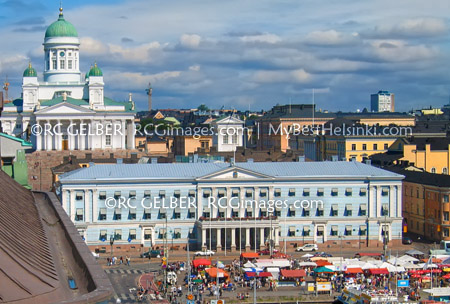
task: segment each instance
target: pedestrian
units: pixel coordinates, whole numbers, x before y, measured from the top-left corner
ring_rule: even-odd
[[[128,266],[130,266],[130,257],[126,256],[127,267]]]

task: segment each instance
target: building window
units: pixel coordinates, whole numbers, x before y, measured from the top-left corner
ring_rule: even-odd
[[[303,191],[303,196],[307,197],[310,196],[310,192],[309,188],[305,188]]]
[[[352,188],[346,188],[345,195],[348,196],[352,196]]]
[[[388,196],[389,194],[389,189],[384,187],[383,189],[382,187],[381,195],[384,196]]]
[[[366,227],[362,227],[361,225],[359,232],[360,237],[361,236],[365,236],[366,234]]]
[[[317,191],[317,196],[323,196],[324,194],[324,189],[322,188],[318,188]]]
[[[176,211],[173,213],[173,219],[180,219],[181,217],[181,213]]]
[[[378,148],[377,144],[373,144],[373,150],[378,150]]]
[[[288,195],[292,197],[293,196],[295,196],[295,190],[296,189],[293,188],[289,189]]]
[[[58,60],[54,59],[52,61],[52,69],[57,69],[57,61]]]
[[[431,173],[436,173],[436,168],[432,167],[434,168],[431,168]]]
[[[223,144],[228,144],[228,135],[224,135],[223,138]]]
[[[448,170],[447,167],[444,167],[442,170],[442,174],[448,174]]]
[[[99,214],[99,219],[100,221],[105,220],[106,220],[107,210],[106,208],[101,208]]]
[[[251,218],[252,216],[252,211],[247,211],[246,213],[246,217]]]
[[[195,211],[191,210],[189,210],[188,214],[188,218],[195,218]]]
[[[72,60],[68,60],[68,69],[72,69]]]
[[[356,149],[356,144],[352,144],[352,150],[355,151]]]
[[[331,196],[338,196],[338,189],[336,188],[332,188],[331,192]]]
[[[305,227],[303,231],[303,236],[310,236],[310,232],[309,228],[305,229]]]
[[[121,220],[121,210],[118,208],[117,207],[114,215],[114,220]]]
[[[231,137],[231,143],[233,144],[237,144],[238,140],[237,134],[233,134]]]
[[[111,135],[106,135],[105,138],[105,145],[107,146],[111,146]]]
[[[131,229],[129,232],[129,239],[131,240],[135,240],[136,238],[136,231],[135,229]]]
[[[449,221],[449,212],[445,211],[444,210],[443,215],[444,221]]]
[[[208,218],[210,218],[210,212],[203,212],[203,217]]]
[[[352,234],[352,230],[351,226],[347,227],[346,225],[345,231],[345,235],[347,236],[351,236]]]
[[[100,231],[99,240],[106,241],[107,239],[107,230],[102,230]]]
[[[267,217],[267,211],[261,211],[261,217]]]
[[[360,196],[366,196],[366,192],[367,192],[366,188],[360,188]]]
[[[387,206],[383,206],[381,212],[382,210],[381,215],[383,216],[387,216],[389,215],[388,208]]]
[[[317,232],[317,236],[323,236],[324,233],[323,228],[324,227],[318,227]],[[322,229],[319,229],[320,228]]]
[[[332,208],[331,211],[331,216],[336,217],[334,216],[338,216],[338,209],[336,208]]]
[[[239,217],[239,211],[232,211],[232,217],[235,218]]]
[[[129,216],[127,217],[131,220],[136,220],[136,210],[134,209],[130,209]]]
[[[75,199],[78,200],[83,200],[83,192],[76,192],[76,194]]]
[[[222,211],[218,213],[220,218],[224,218],[225,216],[225,212]]]
[[[280,197],[281,195],[281,189],[278,188],[274,190],[274,197]]]
[[[144,210],[143,219],[151,219],[151,214],[150,210],[146,209]]]
[[[347,206],[345,212],[345,216],[352,216],[352,209],[351,208]]]
[[[295,212],[296,214],[295,210],[289,210],[288,213],[288,217],[295,217]]]
[[[448,203],[449,201],[449,195],[443,195],[443,201],[444,203]]]
[[[389,147],[387,143],[385,143],[384,146],[384,150],[388,150]]]
[[[450,236],[449,232],[449,229],[447,228],[446,227],[443,231],[444,237],[449,237]]]
[[[75,219],[77,221],[83,221],[83,210],[82,208],[78,208],[77,210],[76,208],[76,212]]]
[[[322,209],[317,209],[317,216],[324,216],[324,210]]]
[[[64,60],[60,60],[60,69],[65,69],[65,61]]]
[[[338,232],[338,227],[336,226],[332,226],[331,228],[330,235],[333,236],[337,236]]]
[[[310,215],[310,210],[303,209],[303,216],[305,217],[309,217]]]
[[[175,229],[173,236],[174,239],[180,239],[181,237],[181,230],[179,229]]]
[[[166,219],[166,213],[164,212],[160,212],[159,217],[159,219]]]
[[[120,229],[116,229],[114,235],[114,239],[117,240],[122,240],[122,230]]]
[[[362,146],[362,150],[365,150],[363,151],[367,150],[367,144],[363,144]]]
[[[361,206],[360,208],[359,215],[362,216],[366,216],[367,213],[365,205],[363,206],[365,207]]]

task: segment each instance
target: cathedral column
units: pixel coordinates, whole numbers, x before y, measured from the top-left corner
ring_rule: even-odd
[[[75,217],[75,190],[70,190],[70,211],[69,216],[72,221],[74,221]]]
[[[217,250],[218,250],[222,248],[221,237],[221,229],[220,227],[216,229],[217,235],[217,244],[216,246]]]
[[[36,134],[35,133],[36,143],[36,150],[39,151],[42,149],[42,133],[40,132]],[[40,120],[37,120],[35,124],[40,126]],[[42,128],[36,128],[39,130]]]
[[[206,232],[207,232],[205,228],[202,227],[202,240],[201,238],[202,246],[202,250],[206,250]]]
[[[245,228],[246,235],[245,244],[245,249],[247,252],[250,248],[250,228]]]
[[[97,222],[98,214],[97,202],[98,198],[97,191],[95,188],[92,193],[92,222]]]
[[[236,247],[236,239],[235,241],[236,230],[235,228],[231,228],[231,250],[234,251],[235,251]]]
[[[57,133],[55,140],[55,146],[58,151],[61,151],[62,149],[62,133],[61,122],[58,118],[57,123]]]
[[[265,228],[263,227],[261,228],[260,229],[260,248],[262,248],[264,246],[265,242],[265,235],[264,235],[265,233],[264,232]]]
[[[67,130],[68,136],[68,142],[69,150],[74,150],[74,128],[73,121],[71,118],[69,121],[69,125]]]
[[[121,147],[119,148],[123,149],[126,149],[126,135],[125,120],[121,120],[121,133],[120,131],[121,137]]]

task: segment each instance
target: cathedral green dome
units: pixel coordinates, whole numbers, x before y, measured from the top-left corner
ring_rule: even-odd
[[[92,66],[88,74],[87,75],[88,77],[93,76],[103,76],[102,70],[98,67],[96,63],[95,63],[93,67]]]
[[[60,12],[58,20],[52,23],[47,29],[45,34],[45,38],[58,37],[78,37],[78,35],[77,31],[73,25],[69,22],[64,19],[62,11],[62,8],[60,8]]]
[[[37,77],[37,73],[35,69],[32,66],[30,62],[28,68],[24,71],[23,76],[24,77]]]

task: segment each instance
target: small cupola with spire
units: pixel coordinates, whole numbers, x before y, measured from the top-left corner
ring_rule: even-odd
[[[38,104],[39,92],[39,84],[36,70],[32,66],[31,62],[29,62],[28,67],[24,70],[23,77],[22,91],[23,105],[23,112],[29,112],[33,111]]]
[[[104,105],[104,89],[103,74],[102,70],[98,66],[96,62],[95,62],[86,75],[86,80],[88,84],[89,90],[89,104],[91,109],[96,110],[100,110]]]

